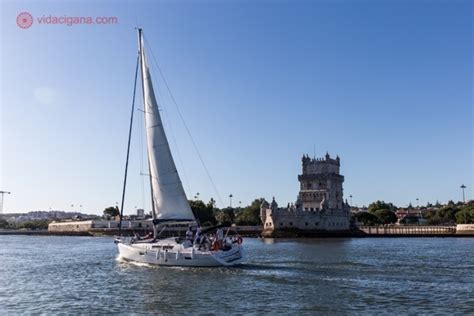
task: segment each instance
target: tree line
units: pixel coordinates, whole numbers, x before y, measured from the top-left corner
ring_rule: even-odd
[[[36,230],[47,230],[49,223],[53,221],[51,220],[31,220],[23,222],[17,223],[12,223],[3,218],[0,218],[0,229],[10,229],[15,230],[19,229]]]
[[[264,199],[262,198],[256,199],[249,205],[245,207],[232,208],[230,207],[220,209],[216,207],[215,199],[211,199],[207,204],[200,200],[194,200],[190,201],[191,208],[195,216],[199,221],[202,226],[210,226],[218,224],[234,224],[243,226],[247,225],[252,226],[257,225],[261,225],[260,214],[260,207]]]
[[[216,202],[212,197],[209,202],[206,203],[201,200],[190,200],[189,203],[194,215],[198,220],[201,226],[213,226],[219,224],[223,224],[228,225],[233,224],[245,226],[246,225],[261,225],[260,214],[260,207],[263,201],[263,198],[256,199],[249,205],[245,207],[231,208],[232,207],[220,208],[216,207]],[[103,212],[103,217],[107,219],[111,219],[121,214],[118,207],[109,206]]]
[[[234,208],[228,207],[222,209],[217,207],[215,201],[212,197],[209,202],[206,203],[201,200],[190,200],[189,203],[194,215],[198,220],[201,226],[213,226],[219,224],[224,224],[228,225],[232,224],[241,225],[261,225],[260,216],[260,206],[263,200],[263,198],[256,199],[249,205],[245,207]],[[121,214],[117,207],[110,206],[104,209],[103,213],[103,217],[107,219],[111,219]]]
[[[427,206],[413,208],[411,205],[407,208],[399,208],[393,204],[382,201],[377,201],[370,204],[368,208],[368,212],[359,212],[354,215],[354,218],[365,225],[370,225],[391,224],[396,223],[398,219],[395,213],[398,210],[415,210],[420,212],[422,218],[426,220],[428,225],[455,224],[469,224],[474,223],[474,200],[466,203],[449,201],[445,206],[438,203],[435,205],[428,203]],[[400,221],[403,224],[410,224],[418,222],[418,218],[413,215],[409,215]]]

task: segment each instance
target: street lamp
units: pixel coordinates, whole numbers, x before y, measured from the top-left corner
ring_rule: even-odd
[[[350,196],[350,204],[352,207],[352,197],[354,196],[350,195],[349,198]]]
[[[419,208],[419,198],[416,198],[417,204],[417,208]]]
[[[232,208],[232,199],[233,195],[231,194],[229,195],[230,203],[230,208]]]
[[[463,183],[460,187],[462,189],[463,199],[463,203],[465,203],[465,192],[464,191],[466,187]]]
[[[11,194],[11,192],[5,191],[0,191],[0,214],[3,213],[3,209],[4,195],[7,194]]]

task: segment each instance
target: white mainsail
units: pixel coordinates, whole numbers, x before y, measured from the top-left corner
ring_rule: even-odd
[[[146,134],[147,140],[148,158],[150,173],[152,197],[157,220],[164,221],[172,220],[187,221],[195,221],[195,218],[190,207],[174,162],[163,126],[154,92],[151,78],[146,59],[144,49],[144,40],[140,29],[139,32],[140,57],[141,61],[141,75],[142,79]]]

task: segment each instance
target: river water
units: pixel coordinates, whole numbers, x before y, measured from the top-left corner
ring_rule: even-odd
[[[131,264],[117,260],[117,251],[112,238],[72,237],[0,236],[0,315],[25,313],[64,314],[253,314],[332,314],[474,314],[474,238],[398,238],[262,240],[245,238],[246,264],[233,268],[173,268]]]

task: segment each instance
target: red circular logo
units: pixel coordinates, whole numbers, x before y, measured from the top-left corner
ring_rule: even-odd
[[[20,12],[22,13],[18,14],[16,21],[17,21],[17,25],[21,28],[26,29],[32,26],[33,22],[33,18],[31,14],[27,12]]]

